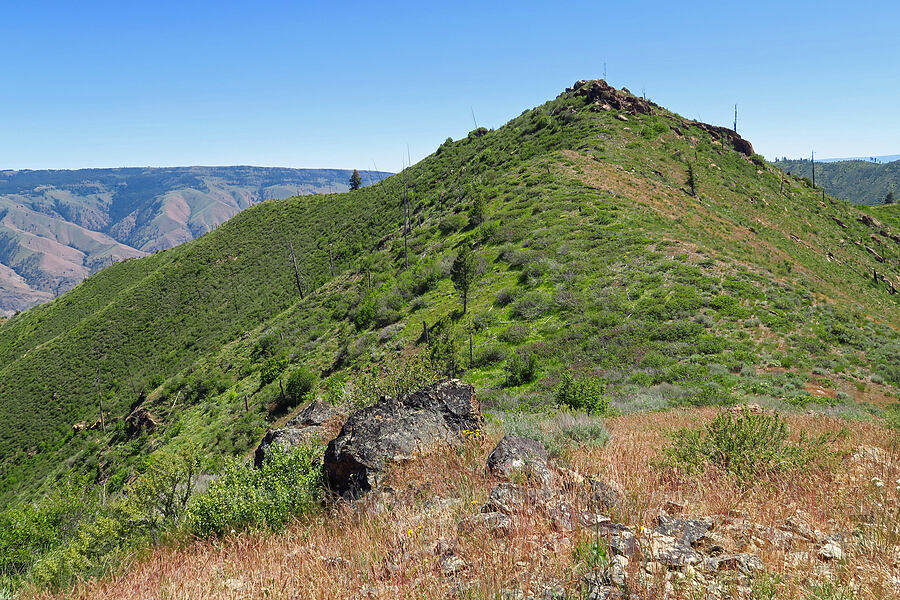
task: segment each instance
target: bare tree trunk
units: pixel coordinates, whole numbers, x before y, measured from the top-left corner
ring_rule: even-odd
[[[811,155],[812,180],[812,184],[815,189],[815,167],[814,156],[814,152],[812,152]]]
[[[305,297],[304,296],[299,273],[295,256],[294,248],[292,242],[289,242],[292,262],[295,275],[296,282],[301,300]]]
[[[102,390],[100,380],[100,360],[98,356],[97,363],[97,372],[96,383],[97,387],[99,408],[100,416],[101,427],[104,433],[106,431],[104,413],[102,401]]]
[[[334,268],[333,255],[332,242],[329,242],[329,256],[330,274],[333,279],[334,276]]]

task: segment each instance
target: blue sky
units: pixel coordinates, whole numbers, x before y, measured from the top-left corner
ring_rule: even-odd
[[[494,127],[551,98],[578,79],[602,76],[605,61],[609,83],[647,97],[685,116],[730,126],[735,102],[739,105],[739,131],[768,157],[880,155],[900,152],[900,75],[898,41],[900,3],[790,2],[493,2],[420,3],[388,2],[183,2],[3,1],[0,5],[0,169],[235,164],[399,170],[408,145],[413,162],[429,154],[447,137],[460,138],[473,128],[472,110],[480,126]]]

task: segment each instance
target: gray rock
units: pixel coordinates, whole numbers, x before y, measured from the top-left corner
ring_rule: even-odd
[[[293,428],[300,428],[312,426],[320,426],[330,420],[339,416],[339,413],[329,404],[320,400],[315,400],[308,405],[295,416],[286,423],[286,427]]]
[[[723,570],[737,570],[746,574],[762,571],[765,568],[762,562],[757,556],[749,554],[743,553],[741,554],[727,554],[716,557],[711,557],[703,559],[701,566],[701,570],[708,573],[714,573]]]
[[[320,427],[304,427],[300,428],[287,427],[268,431],[254,453],[254,464],[258,469],[268,457],[273,447],[278,447],[285,450],[302,445],[313,443],[317,441],[323,442],[322,436],[324,432]]]
[[[324,470],[331,490],[347,498],[355,498],[374,489],[388,464],[411,459],[418,452],[429,450],[442,443],[456,443],[461,440],[459,433],[463,429],[474,430],[480,428],[482,421],[473,386],[463,384],[457,380],[449,380],[395,399],[382,398],[378,403],[360,410],[350,416],[336,438],[329,443],[324,456]]]
[[[844,552],[841,546],[834,542],[829,541],[821,547],[817,555],[822,561],[842,560],[844,556]]]
[[[548,453],[541,443],[533,439],[509,435],[505,435],[493,450],[488,457],[487,464],[490,471],[496,476],[503,479],[507,479],[518,474],[533,478],[545,485],[550,483],[552,476],[548,463]]]
[[[650,536],[648,545],[650,554],[653,560],[668,567],[682,567],[686,565],[692,565],[700,562],[700,555],[692,549],[690,545],[684,544],[674,537],[662,534],[654,531]]]
[[[459,532],[468,533],[473,533],[480,529],[485,529],[492,532],[499,533],[505,533],[511,530],[512,526],[512,521],[507,515],[497,512],[488,512],[486,513],[479,513],[463,518],[458,525]]]
[[[690,547],[695,546],[703,539],[707,532],[714,527],[714,522],[711,518],[699,519],[692,519],[674,518],[667,515],[660,515],[658,519],[658,524],[653,530],[659,533],[675,538],[678,544]]]
[[[591,493],[593,502],[597,509],[601,511],[609,511],[621,507],[621,494],[615,487],[603,481],[591,479],[590,481]]]

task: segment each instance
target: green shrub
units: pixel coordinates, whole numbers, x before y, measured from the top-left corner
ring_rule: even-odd
[[[465,227],[468,223],[468,218],[462,214],[453,214],[445,217],[441,220],[438,226],[440,231],[443,235],[448,235]]]
[[[502,362],[507,358],[507,352],[505,348],[496,344],[490,344],[476,353],[475,358],[475,366],[480,367],[488,366]]]
[[[33,562],[29,578],[35,584],[56,589],[70,586],[78,579],[99,576],[115,571],[136,550],[158,541],[163,534],[181,526],[198,475],[201,458],[195,446],[188,444],[177,451],[160,453],[150,458],[143,473],[127,486],[124,495],[108,503],[103,503],[86,488],[79,492],[72,486],[65,493],[56,492],[43,502],[35,515],[39,517],[29,535],[35,536],[29,542]],[[0,556],[6,550],[0,541]],[[18,569],[29,566],[19,563]]]
[[[552,309],[552,303],[551,299],[547,293],[539,290],[526,294],[512,305],[510,313],[514,318],[519,318],[529,320],[534,319],[541,316]]]
[[[368,328],[370,324],[374,321],[378,307],[378,296],[373,292],[369,292],[362,298],[353,313],[352,320],[357,330],[362,331]]]
[[[507,359],[505,369],[506,376],[505,385],[512,387],[521,385],[533,381],[536,377],[538,369],[538,362],[536,354],[531,351],[520,351],[515,352]]]
[[[295,404],[299,403],[304,400],[314,391],[316,383],[316,374],[304,365],[291,372],[286,381],[285,388],[286,393]]]
[[[527,325],[521,324],[512,324],[498,336],[501,341],[512,344],[518,344],[524,341],[530,335],[530,331]]]
[[[574,410],[580,410],[592,414],[603,414],[608,410],[609,400],[604,394],[605,390],[605,384],[597,377],[586,377],[576,378],[570,373],[564,373],[562,379],[555,392],[557,401],[561,406],[565,406]]]
[[[498,292],[496,296],[495,301],[499,306],[506,306],[510,304],[514,301],[514,296],[513,291],[508,288],[504,288]]]
[[[192,498],[187,508],[187,527],[193,533],[202,537],[222,534],[251,527],[278,530],[283,528],[292,517],[308,512],[319,506],[323,492],[322,470],[319,463],[321,448],[314,446],[302,446],[286,451],[274,448],[265,463],[258,469],[232,458],[218,479],[214,480],[207,491]]]
[[[260,371],[260,383],[262,387],[274,381],[280,376],[287,367],[288,363],[287,357],[281,356],[275,356],[268,359],[264,362]]]
[[[703,429],[682,428],[672,435],[672,443],[664,450],[668,464],[693,473],[700,472],[711,464],[735,476],[745,484],[760,476],[796,469],[828,460],[835,455],[828,447],[838,436],[827,434],[809,440],[802,431],[798,443],[789,442],[789,430],[784,418],[777,414],[754,414],[745,409],[738,415],[726,412],[721,413]]]

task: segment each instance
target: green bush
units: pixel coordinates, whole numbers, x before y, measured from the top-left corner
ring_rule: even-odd
[[[603,414],[608,410],[609,400],[604,394],[605,390],[605,384],[597,377],[588,377],[576,378],[570,373],[565,373],[556,389],[556,399],[559,404],[575,410],[580,410],[592,414]]]
[[[195,446],[187,444],[176,452],[166,452],[151,456],[143,473],[127,486],[123,495],[108,503],[103,503],[88,489],[71,486],[62,492],[55,492],[35,508],[26,521],[30,529],[27,546],[18,545],[20,550],[27,548],[31,554],[31,563],[7,564],[23,574],[30,566],[29,579],[35,584],[57,589],[69,586],[78,579],[103,575],[114,571],[135,551],[159,540],[166,532],[175,530],[182,524],[188,502],[198,475],[201,458]],[[6,557],[8,548],[0,541],[0,556]],[[0,533],[0,540],[9,540],[4,533]]]
[[[497,293],[495,300],[498,306],[506,306],[510,304],[514,301],[514,295],[512,290],[508,288],[504,288]]]
[[[535,353],[528,351],[516,351],[506,361],[505,371],[506,375],[505,384],[511,387],[522,385],[533,381],[536,377],[538,369],[538,361]]]
[[[760,476],[791,470],[826,461],[834,456],[828,445],[840,436],[826,434],[810,440],[803,431],[797,444],[789,441],[789,430],[784,418],[777,414],[754,414],[744,408],[738,416],[728,412],[721,413],[703,429],[682,428],[672,435],[672,443],[664,450],[668,464],[692,473],[702,472],[707,466],[712,465],[732,474],[741,482],[747,483]]]
[[[262,387],[269,384],[276,380],[284,371],[288,365],[288,358],[283,356],[274,356],[265,361],[260,371],[260,383]]]
[[[319,506],[323,492],[323,482],[320,461],[321,447],[301,446],[286,452],[274,447],[268,460],[258,469],[235,459],[229,461],[220,477],[212,482],[208,490],[193,497],[188,505],[186,524],[191,532],[202,537],[225,534],[231,531],[252,527],[276,530],[282,529],[292,517],[308,512]]]
[[[316,374],[304,365],[291,372],[287,379],[285,386],[285,390],[290,399],[296,404],[304,400],[314,391],[316,384]]]
[[[505,348],[497,344],[490,344],[476,353],[474,363],[476,367],[483,367],[488,366],[502,362],[507,358],[507,352]]]
[[[442,219],[438,226],[441,233],[445,235],[448,235],[465,227],[468,223],[468,218],[462,214],[452,214]]]
[[[524,341],[531,334],[528,326],[524,324],[512,324],[498,336],[501,341],[512,344],[518,344]]]

